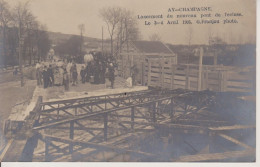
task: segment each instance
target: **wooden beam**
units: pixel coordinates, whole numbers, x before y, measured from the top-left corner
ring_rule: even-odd
[[[225,160],[225,159],[236,158],[244,157],[255,156],[255,149],[246,149],[248,150],[238,151],[232,151],[221,153],[202,154],[190,155],[186,156],[182,156],[176,159],[172,159],[172,161],[181,162],[193,162],[208,161]]]
[[[80,116],[76,116],[73,118],[71,118],[56,122],[45,125],[40,126],[32,128],[34,129],[32,130],[39,130],[52,127],[55,126],[63,124],[68,123],[71,121],[76,120],[80,120],[94,117],[99,116],[101,116],[107,113],[111,113],[116,111],[128,109],[132,107],[144,106],[145,105],[152,104],[156,102],[165,100],[173,98],[173,97],[169,95],[169,97],[162,98],[146,102],[138,104],[131,105],[117,108],[105,110],[106,111],[101,111],[94,113],[89,114]]]
[[[247,149],[254,149],[252,147],[239,141],[236,139],[224,134],[220,133],[218,133],[218,135],[225,139],[226,139],[234,143],[243,147]]]
[[[209,127],[209,130],[215,131],[219,131],[232,130],[245,129],[256,128],[256,126],[254,125],[235,125],[231,126],[227,126],[215,127]]]
[[[71,121],[70,124],[70,137],[69,135],[70,139],[74,139],[74,121]],[[70,143],[69,150],[70,153],[73,153],[73,143]]]
[[[50,140],[58,142],[66,143],[70,144],[73,143],[75,145],[79,145],[85,147],[96,148],[110,149],[114,151],[122,151],[126,153],[134,153],[142,155],[151,156],[157,156],[154,154],[148,153],[140,151],[130,150],[127,148],[123,148],[112,146],[105,144],[99,144],[90,142],[86,142],[77,140],[73,140],[59,137],[51,136],[52,135],[41,134],[44,136],[49,138]]]
[[[108,121],[108,115],[106,112],[104,115],[104,141],[107,141],[108,131],[108,125],[107,127]]]

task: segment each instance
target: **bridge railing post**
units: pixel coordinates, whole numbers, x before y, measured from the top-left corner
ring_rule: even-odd
[[[108,115],[106,112],[104,115],[104,141],[107,141],[108,125],[107,127],[108,121]]]
[[[70,124],[70,139],[72,139],[73,141],[74,135],[74,121],[71,121]],[[72,153],[73,153],[73,143],[70,143],[69,148],[69,152]]]
[[[134,107],[131,107],[131,128],[133,131],[134,127]]]

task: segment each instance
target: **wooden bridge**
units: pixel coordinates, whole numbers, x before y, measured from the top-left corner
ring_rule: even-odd
[[[205,153],[195,149],[193,145],[185,141],[188,146],[193,149],[197,153],[170,157],[167,161],[208,161],[229,160],[233,158],[244,157],[251,157],[253,160],[255,156],[255,148],[229,135],[229,132],[238,131],[242,133],[244,129],[253,133],[256,125],[238,125],[224,119],[215,112],[210,111],[210,106],[214,105],[214,101],[215,93],[207,91],[196,92],[179,89],[173,90],[151,90],[91,97],[49,102],[41,102],[41,97],[30,115],[25,125],[13,135],[12,139],[2,155],[2,161],[160,161],[162,160],[164,155],[162,153],[141,148],[138,144],[143,135],[159,133],[155,138],[166,137],[167,141],[162,142],[167,145],[180,134],[185,135],[201,135],[206,142],[202,144],[200,150],[205,150],[208,146],[210,149]],[[214,141],[218,137],[232,143],[231,150],[227,150],[223,152],[217,152],[213,149]]]

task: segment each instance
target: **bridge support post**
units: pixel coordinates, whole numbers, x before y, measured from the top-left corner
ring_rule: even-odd
[[[74,121],[71,121],[70,124],[70,139],[73,139],[74,137]],[[72,153],[73,153],[73,143],[70,143],[69,148],[69,152]]]
[[[108,129],[107,125],[108,123],[108,115],[106,112],[104,115],[104,141],[107,141],[107,137]]]
[[[133,131],[134,127],[134,107],[132,107],[131,110],[131,128]]]
[[[50,142],[49,140],[50,140],[47,136],[45,139],[45,161],[48,162],[50,161],[49,156],[50,158],[49,154],[49,150]]]

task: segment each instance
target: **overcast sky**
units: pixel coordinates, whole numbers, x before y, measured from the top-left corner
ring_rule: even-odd
[[[85,24],[86,31],[85,35],[90,37],[101,38],[101,27],[104,26],[104,34],[107,39],[108,35],[107,28],[102,19],[99,15],[99,11],[104,7],[111,6],[118,6],[126,8],[134,12],[136,17],[139,15],[164,14],[162,15],[167,16],[168,12],[168,8],[189,7],[200,7],[207,6],[212,7],[213,13],[219,13],[224,14],[224,12],[240,12],[244,15],[238,19],[239,23],[237,24],[221,25],[197,25],[193,24],[192,26],[176,25],[165,25],[167,21],[165,17],[163,26],[144,26],[144,20],[138,20],[139,28],[143,39],[147,41],[154,32],[161,36],[163,42],[178,44],[183,44],[188,43],[187,35],[189,30],[192,29],[192,38],[191,43],[194,44],[206,43],[208,38],[209,31],[228,42],[249,41],[254,41],[256,33],[256,7],[255,0],[30,0],[30,8],[32,12],[38,19],[41,23],[46,25],[49,31],[59,32],[71,34],[79,34],[78,25],[81,24]],[[27,1],[25,0],[7,0],[12,7],[19,1]],[[191,14],[197,12],[189,12]]]

